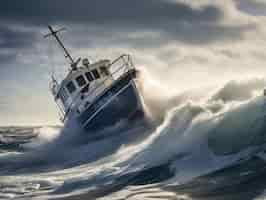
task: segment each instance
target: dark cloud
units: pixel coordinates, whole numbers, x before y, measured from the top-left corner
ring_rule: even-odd
[[[223,9],[210,4],[196,8],[189,5],[188,3],[176,2],[168,0],[114,0],[110,1],[102,0],[78,0],[72,1],[58,0],[54,1],[50,0],[41,1],[31,0],[24,1],[18,0],[9,0],[1,3],[0,10],[0,18],[3,23],[8,25],[0,27],[0,48],[7,49],[13,49],[13,54],[24,48],[31,48],[35,40],[38,33],[22,31],[18,28],[17,30],[9,29],[10,25],[19,24],[27,27],[38,26],[44,27],[48,24],[64,26],[70,26],[70,33],[66,34],[66,41],[72,48],[107,47],[115,46],[119,47],[123,46],[132,47],[136,49],[151,48],[157,48],[161,45],[178,41],[194,45],[203,45],[212,42],[229,40],[231,41],[241,39],[244,32],[253,28],[248,25],[238,25],[230,26],[219,24],[220,20],[223,19],[224,13]],[[136,37],[132,37],[132,33],[145,33],[159,33],[156,37],[146,34],[140,34]],[[2,60],[8,60],[7,56]]]
[[[187,3],[170,1],[171,0],[114,0],[110,1],[102,0],[78,0],[72,1],[58,0],[47,0],[43,1],[29,0],[25,1],[17,0],[10,0],[2,3],[0,9],[0,16],[1,20],[6,22],[23,24],[29,26],[53,24],[75,25],[82,25],[83,29],[80,29],[80,34],[76,29],[74,46],[83,46],[84,42],[94,44],[89,41],[89,37],[98,42],[96,38],[101,38],[99,43],[128,44],[132,44],[134,48],[153,47],[176,40],[191,44],[201,44],[229,39],[232,40],[241,39],[242,32],[249,28],[248,26],[228,26],[219,24],[219,20],[223,19],[224,13],[223,9],[212,4],[203,6],[197,8],[193,7]],[[128,37],[129,33],[140,32],[161,32],[160,38],[153,38],[146,35],[142,37]],[[8,42],[2,46],[23,43],[22,41],[11,40],[7,39]],[[93,31],[84,27],[97,27]],[[12,32],[9,36],[15,38]],[[104,41],[106,37],[108,41]]]
[[[216,23],[187,23],[170,21],[167,23],[150,24],[150,25],[137,30],[128,28],[120,27],[112,30],[110,26],[87,28],[71,26],[66,34],[63,35],[67,42],[73,48],[77,47],[82,48],[113,47],[111,46],[124,47],[131,47],[135,49],[153,49],[168,44],[176,42],[192,45],[207,45],[216,42],[231,42],[241,40],[243,39],[246,32],[257,28],[255,24],[238,25],[227,25]]]
[[[36,33],[32,32],[33,31],[28,31],[17,29],[13,29],[7,26],[0,26],[0,64],[5,64],[5,65],[16,61],[17,57],[18,54],[22,53],[28,49],[33,47],[34,42],[35,44],[36,37]]]
[[[163,0],[114,0],[110,1],[102,0],[77,0],[73,1],[57,0],[47,0],[43,1],[29,0],[25,1],[17,0],[10,0],[8,1],[1,2],[0,11],[0,15],[1,19],[16,20],[26,23],[30,22],[35,24],[61,22],[65,21],[79,23],[83,22],[97,24],[120,23],[124,25],[129,24],[127,23],[138,25],[145,24],[148,22],[162,20],[171,20],[211,21],[219,19],[222,13],[216,6],[206,6],[200,9],[194,9],[184,3],[180,3]]]
[[[26,46],[30,46],[34,43],[35,39],[35,33],[27,31],[22,31],[18,29],[12,29],[6,26],[2,26],[1,28],[0,26],[0,48],[11,49],[13,49],[22,48]]]

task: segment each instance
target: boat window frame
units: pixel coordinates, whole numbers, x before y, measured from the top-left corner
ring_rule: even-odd
[[[75,85],[74,81],[70,80],[66,85],[67,86],[65,86],[70,95],[74,93],[77,89],[76,85]],[[73,87],[74,85],[73,89],[69,89],[68,85],[69,87],[69,84],[72,84]]]
[[[86,73],[85,71],[85,76],[88,81],[90,82],[94,81],[94,77],[91,71],[87,71]]]
[[[75,78],[75,80],[78,86],[81,87],[85,86],[87,83],[87,82],[84,76],[82,75],[84,74],[81,74]],[[81,80],[82,82],[83,83],[80,82]]]
[[[101,74],[99,72],[97,68],[93,69],[92,68],[91,72],[94,77],[95,81],[97,79],[99,79],[101,78]]]

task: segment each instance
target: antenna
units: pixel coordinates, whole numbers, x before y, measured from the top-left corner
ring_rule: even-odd
[[[57,34],[58,33],[67,29],[63,28],[56,30],[53,29],[52,26],[49,25],[48,27],[50,31],[50,33],[45,35],[44,38],[46,38],[52,36],[54,37],[59,44],[60,46],[63,50],[66,58],[68,58],[70,61],[70,63],[72,70],[76,70],[77,69],[77,65],[80,60],[79,58],[77,62],[76,63],[65,47],[60,39]]]

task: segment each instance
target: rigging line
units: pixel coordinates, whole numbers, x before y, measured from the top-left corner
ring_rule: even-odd
[[[48,43],[48,49],[47,47],[48,52],[47,53],[51,68],[50,74],[51,72],[51,77],[54,77],[55,75],[55,67],[54,52],[54,47],[52,42],[50,40]]]

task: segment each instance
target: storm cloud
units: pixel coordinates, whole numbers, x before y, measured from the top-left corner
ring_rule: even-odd
[[[23,45],[22,43],[30,44],[26,34],[17,29],[17,33],[10,32],[9,26],[19,24],[28,27],[44,27],[50,24],[52,25],[79,26],[79,30],[74,33],[80,37],[74,45],[83,44],[80,38],[86,38],[89,34],[93,41],[102,41],[107,37],[109,41],[103,44],[119,41],[123,43],[127,42],[135,48],[152,48],[160,46],[163,43],[170,43],[173,41],[178,41],[190,44],[204,44],[212,42],[228,40],[229,41],[242,39],[243,33],[256,28],[256,24],[230,24],[222,23],[226,14],[225,8],[221,4],[209,3],[196,6],[192,3],[188,1],[160,0],[116,0],[112,1],[98,0],[84,0],[68,1],[67,3],[63,0],[52,1],[52,0],[41,1],[29,0],[25,1],[15,0],[1,2],[0,11],[0,18],[3,25],[0,29],[0,41],[4,41],[0,47],[6,48],[13,44],[13,47]],[[159,37],[152,37],[147,34],[141,37],[131,37],[132,33],[143,33],[141,32],[159,33]]]
[[[0,44],[0,48],[6,48],[10,49],[15,48],[22,48],[31,44],[33,43],[30,41],[34,41],[35,37],[34,33],[27,32],[18,30],[13,30],[8,27],[0,27],[0,37],[1,39]]]
[[[137,0],[133,1],[127,0],[116,0],[112,1],[98,0],[84,0],[68,1],[67,3],[63,0],[52,1],[52,0],[41,1],[29,0],[25,1],[15,0],[11,0],[2,2],[0,8],[0,17],[1,21],[0,34],[0,54],[1,58],[0,63],[7,63],[9,58],[15,57],[17,52],[31,48],[35,42],[38,31],[33,32],[30,28],[35,27],[43,28],[49,24],[53,24],[76,27],[76,32],[74,34],[78,36],[72,42],[75,47],[80,46],[84,46],[84,41],[92,45],[112,45],[113,43],[123,45],[127,43],[135,48],[156,48],[162,44],[177,40],[192,43],[202,43],[211,42],[223,38],[238,38],[244,27],[227,27],[223,25],[217,25],[217,22],[223,18],[223,10],[215,5],[206,5],[198,7],[194,7],[187,3],[162,0]],[[130,37],[131,32],[135,33],[150,32],[156,32],[161,36],[154,38],[147,34],[140,37]],[[9,49],[10,55],[3,53],[3,49]],[[91,41],[86,40],[89,34]],[[10,58],[10,62],[15,60]],[[108,41],[104,40],[108,37]],[[194,33],[197,29],[197,34]]]
[[[152,21],[157,22],[161,21],[178,20],[203,21],[214,21],[220,18],[223,14],[220,9],[212,5],[208,5],[198,9],[193,8],[186,3],[161,0],[115,0],[111,1],[99,0],[79,0],[71,1],[57,0],[55,1],[51,0],[41,1],[29,0],[25,1],[15,0],[1,2],[0,13],[1,19],[12,20],[21,22],[38,24],[43,23],[66,22],[85,23],[102,24],[117,23],[130,26],[133,24],[137,26],[140,25],[144,25]]]

